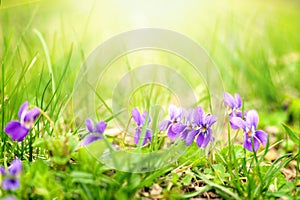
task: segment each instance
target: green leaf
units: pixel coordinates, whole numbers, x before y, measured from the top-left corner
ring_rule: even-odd
[[[45,146],[46,142],[44,138],[39,138],[35,140],[33,144],[33,147],[38,147],[45,148]]]
[[[221,174],[225,173],[225,167],[223,165],[219,164],[215,164],[211,166],[213,167],[211,168],[213,168],[215,172],[217,172]]]
[[[178,182],[179,178],[178,174],[177,173],[173,173],[172,178],[172,183],[176,183],[175,184]]]
[[[212,189],[212,187],[208,185],[202,187],[198,187],[200,188],[195,190],[197,191],[191,193],[177,194],[172,194],[172,198],[173,197],[176,199],[188,199],[196,196],[208,191]]]
[[[218,192],[224,194],[222,195],[226,195],[227,198],[234,199],[239,199],[237,200],[241,199],[241,198],[228,188],[221,185],[215,183],[206,178],[202,173],[198,172],[198,174],[194,174],[199,178],[202,179],[205,183],[213,188]]]
[[[299,137],[290,129],[292,128],[289,128],[286,124],[282,123],[281,123],[284,128],[291,139],[292,141],[298,144],[299,142]]]
[[[225,169],[224,165],[219,164],[216,164],[212,165],[212,167],[214,172],[213,174],[215,175],[217,179],[214,181],[222,183],[227,180],[225,179],[230,176],[228,175],[230,174],[226,173],[226,169]]]
[[[92,179],[93,177],[94,176],[90,173],[78,171],[72,171],[74,172],[70,172],[72,173],[70,174],[72,178],[83,178]]]
[[[93,175],[89,173],[85,172],[78,171],[74,171],[70,174],[72,178],[72,182],[80,183],[85,184],[93,184],[94,182]]]
[[[187,186],[191,183],[192,178],[193,178],[191,174],[187,174],[182,180],[183,184]]]

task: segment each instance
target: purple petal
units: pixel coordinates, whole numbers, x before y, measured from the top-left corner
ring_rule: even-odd
[[[146,111],[144,111],[141,117],[142,124],[144,124],[145,121],[148,114],[148,112]],[[148,116],[148,120],[147,124],[148,126],[151,121],[151,117],[149,116]]]
[[[153,130],[147,129],[146,132],[146,136],[144,141],[147,140],[145,141],[150,140],[148,141],[152,142],[152,136],[153,138],[152,131]]]
[[[228,106],[233,109],[235,106],[235,101],[233,97],[229,93],[225,92],[224,93],[224,102],[225,106]]]
[[[197,139],[197,141],[200,135],[204,135],[203,143],[202,143],[201,147],[204,148],[206,147],[211,140],[211,135],[212,131],[209,127],[207,130],[207,133],[205,134],[199,134],[199,135]]]
[[[20,183],[19,179],[15,179],[8,178],[4,179],[4,180],[2,184],[2,188],[5,190],[15,190],[19,188],[20,187]]]
[[[262,144],[262,145],[266,145],[268,139],[267,134],[267,133],[261,130],[257,130],[255,133],[255,136],[259,139]]]
[[[140,113],[136,108],[133,108],[132,111],[132,116],[135,121],[139,127],[140,126],[143,124]]]
[[[167,130],[171,124],[171,121],[169,120],[163,120],[159,125],[159,130],[162,131]]]
[[[141,139],[143,139],[142,147],[143,146],[147,143],[147,140],[152,141],[152,130],[148,129],[146,129],[145,137]],[[138,145],[141,135],[141,129],[139,126],[136,130],[135,136],[134,137],[134,141],[136,145]]]
[[[194,113],[194,109],[190,109],[186,111],[185,110],[184,116],[185,114],[186,121],[192,122]]]
[[[85,146],[86,146],[93,142],[104,138],[102,136],[101,134],[90,133],[92,134],[89,134],[86,136],[85,137],[82,141],[82,145]]]
[[[3,200],[16,200],[18,199],[14,196],[7,196],[3,198],[0,199]]]
[[[204,124],[205,116],[205,112],[204,112],[202,107],[197,107],[194,111],[193,118],[193,122],[197,124],[199,126]]]
[[[185,125],[180,122],[177,123],[170,126],[170,129],[172,129],[172,132],[180,134],[186,127]]]
[[[141,132],[141,128],[139,127],[137,127],[136,130],[135,134],[134,139],[135,144],[138,145],[140,137]]]
[[[247,117],[247,111],[245,111],[244,114],[244,118],[242,119],[246,119]],[[240,117],[242,118],[242,112]]]
[[[174,132],[172,127],[175,125],[171,125],[168,129],[167,133],[168,137],[172,140],[174,140],[178,138],[180,134],[180,132]]]
[[[33,121],[39,116],[40,112],[39,108],[34,108],[26,112],[25,116],[24,117],[24,122],[32,121],[33,119]]]
[[[217,120],[218,119],[217,116],[213,115],[210,115],[206,116],[205,120],[208,127],[209,127],[214,124]]]
[[[196,140],[196,144],[200,147],[202,147],[202,146],[204,139],[204,134],[200,133],[197,138]]]
[[[181,134],[181,138],[182,140],[186,140],[188,134],[191,134],[189,133],[195,130],[192,130],[194,129],[190,130],[186,128]]]
[[[195,136],[197,135],[199,131],[197,130],[196,130],[189,132],[189,133],[186,138],[186,145],[189,146],[191,145],[194,140]]]
[[[16,175],[20,173],[22,169],[22,164],[21,160],[17,158],[18,159],[13,160],[13,161],[8,169],[9,173],[13,175]]]
[[[203,148],[206,147],[211,140],[211,135],[212,131],[209,127],[207,130],[207,132],[203,133],[205,132],[200,132],[200,133],[197,138],[196,142],[198,146]]]
[[[29,131],[29,129],[27,129],[21,125],[21,123],[17,121],[12,121],[8,123],[4,130],[7,134],[11,135],[13,140],[16,140],[20,142],[21,141],[25,138]]]
[[[241,128],[245,131],[246,129],[246,125],[247,125],[245,121],[238,117],[232,117],[230,121],[230,122],[233,126]]]
[[[145,138],[144,136],[142,146],[144,146],[147,142],[148,139],[151,143],[152,139],[152,130],[148,129],[146,129]]]
[[[239,129],[239,127],[235,125],[231,122],[231,119],[230,121],[230,125],[233,130],[235,130]]]
[[[257,126],[259,119],[257,111],[253,110],[251,110],[247,112],[246,121],[247,123],[250,127],[255,126],[253,127],[257,128]]]
[[[244,141],[244,148],[252,152],[253,152],[252,143],[252,138],[247,136],[247,134],[245,134]],[[257,138],[254,137],[253,139],[254,141],[254,151],[257,151],[259,149],[260,145],[260,144]]]
[[[5,175],[6,175],[6,171],[4,167],[2,166],[0,166],[0,174]]]
[[[254,137],[254,150],[257,151],[259,149],[260,145],[260,143],[258,139]]]
[[[241,108],[242,104],[242,100],[239,94],[236,93],[235,96],[236,107],[239,108]]]
[[[237,111],[236,109],[236,111],[229,114],[230,119],[233,117],[238,117],[245,120],[247,115],[247,112],[244,112],[244,117],[241,111]]]
[[[19,127],[20,125],[21,127],[21,123],[19,121],[13,120],[14,121],[10,121],[6,126],[4,129],[4,131],[8,134],[12,134],[10,133],[15,132],[15,129]]]
[[[242,112],[240,111],[237,111],[233,112],[229,115],[232,117],[237,117],[242,118],[243,116],[242,117]]]
[[[27,110],[28,106],[28,101],[27,101],[23,103],[20,108],[18,114],[19,119],[21,119],[22,115],[23,112]]]
[[[172,120],[176,119],[177,115],[177,108],[178,110],[177,106],[176,106],[172,104],[170,105],[169,106],[168,110],[171,121]]]
[[[85,121],[85,124],[89,132],[93,133],[94,131],[94,126],[93,121],[89,118],[88,117]]]
[[[100,134],[104,133],[105,130],[107,125],[104,121],[100,121],[100,122],[96,124],[95,131],[97,133],[102,133]]]

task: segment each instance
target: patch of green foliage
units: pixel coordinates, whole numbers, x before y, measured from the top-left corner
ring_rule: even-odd
[[[5,166],[17,157],[23,160],[20,189],[13,191],[0,190],[0,198],[13,194],[20,199],[130,199],[137,198],[188,199],[194,197],[207,197],[212,194],[225,199],[300,199],[299,186],[300,141],[299,136],[299,103],[300,47],[299,2],[295,1],[284,2],[280,1],[248,1],[244,4],[236,1],[226,1],[223,9],[214,2],[210,3],[206,13],[200,3],[192,3],[193,8],[183,26],[175,29],[187,34],[194,39],[206,49],[218,67],[228,91],[239,91],[246,100],[262,113],[263,126],[273,125],[280,129],[280,122],[288,122],[289,116],[294,116],[292,126],[284,124],[277,136],[269,135],[270,139],[275,138],[277,146],[270,142],[263,150],[256,153],[248,152],[234,140],[222,141],[209,153],[192,144],[177,161],[153,172],[133,173],[118,171],[108,167],[95,156],[91,155],[88,148],[78,148],[82,130],[77,129],[81,124],[73,114],[72,101],[73,88],[78,71],[91,51],[106,39],[105,26],[94,27],[99,17],[92,4],[87,3],[89,16],[78,15],[76,8],[61,11],[62,6],[70,6],[68,2],[42,2],[14,7],[13,2],[1,0],[0,5],[0,123],[0,165]],[[51,120],[41,116],[30,133],[22,143],[13,142],[8,135],[4,133],[4,127],[11,119],[16,119],[19,106],[26,100],[41,108]],[[111,113],[110,96],[111,90],[109,81],[113,81],[129,71],[136,58],[120,58],[119,66],[110,69],[107,79],[97,92],[97,116],[109,122],[115,118]],[[159,87],[152,89],[146,86],[133,95],[129,107],[147,108],[151,105],[161,102],[167,105],[172,100],[172,94]],[[144,153],[165,148],[165,135],[157,131],[153,143],[140,149]],[[200,80],[195,80],[183,61],[178,68],[196,87]],[[122,13],[116,17],[111,17],[110,13],[119,13],[102,9],[105,23],[120,25],[113,20],[122,17]],[[177,59],[159,53],[154,60],[171,66]],[[287,180],[280,170],[293,166],[297,170],[293,180]],[[90,145],[95,154],[105,152],[106,143],[101,142]],[[286,112],[282,109],[283,101],[290,92],[294,97]],[[272,161],[266,159],[267,153],[274,148],[280,154]],[[129,24],[125,29],[112,28],[114,34],[135,27]],[[113,137],[107,137],[108,141],[123,144]],[[160,117],[155,111],[156,119]],[[210,16],[208,20],[202,16]],[[53,127],[57,128],[58,136]],[[0,183],[3,178],[0,174]]]

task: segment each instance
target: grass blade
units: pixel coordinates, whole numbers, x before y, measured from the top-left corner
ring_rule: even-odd
[[[47,64],[49,72],[51,76],[52,82],[52,90],[53,96],[56,90],[55,79],[52,66],[49,52],[46,42],[42,34],[36,29],[35,29],[33,30],[35,34],[36,34],[40,41],[42,45],[44,51]]]

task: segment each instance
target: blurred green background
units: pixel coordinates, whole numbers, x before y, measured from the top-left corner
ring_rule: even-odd
[[[300,2],[295,0],[285,1],[274,0],[260,1],[246,1],[230,0],[226,1],[170,0],[163,1],[157,0],[150,1],[142,0],[81,1],[77,0],[59,1],[32,1],[2,0],[0,12],[0,53],[2,65],[1,75],[2,85],[1,91],[3,100],[13,106],[26,99],[35,99],[37,105],[47,109],[52,107],[50,114],[58,119],[63,110],[68,116],[73,112],[70,108],[73,88],[78,71],[89,54],[99,45],[106,40],[117,34],[134,29],[150,27],[174,30],[198,42],[208,53],[219,69],[223,80],[225,89],[230,92],[237,92],[250,102],[248,107],[252,107],[263,110],[267,113],[287,109],[292,122],[299,120],[300,106],[299,99],[300,73],[300,11]],[[181,65],[183,74],[188,77],[194,75],[190,70],[185,70],[185,64],[177,58],[171,58],[163,54],[154,53],[146,54],[137,53],[121,59],[115,65],[115,69],[107,75],[102,90],[105,95],[105,88],[110,91],[108,80],[115,81],[124,72],[122,67],[128,67],[128,63],[135,65],[140,64],[140,59],[161,64],[176,65]],[[197,86],[198,81],[191,78],[193,87]]]
[[[1,162],[8,161],[15,157],[24,158],[24,174],[21,189],[15,192],[23,199],[42,198],[77,198],[90,199],[102,197],[104,199],[112,198],[127,199],[156,186],[163,187],[163,198],[189,198],[207,191],[220,194],[232,191],[243,198],[289,197],[296,194],[298,183],[285,180],[283,171],[279,171],[296,156],[297,142],[289,139],[280,123],[285,122],[298,134],[300,124],[300,0],[243,0],[214,0],[210,1],[198,0],[80,0],[55,0],[51,1],[19,0],[0,0],[0,106]],[[120,172],[109,169],[95,159],[83,148],[74,150],[78,139],[87,131],[78,127],[85,124],[74,116],[72,105],[73,90],[80,68],[93,50],[110,38],[126,31],[142,28],[159,28],[172,30],[191,38],[204,48],[217,67],[222,78],[225,90],[231,93],[240,93],[245,101],[245,110],[256,109],[260,116],[259,128],[264,129],[270,136],[270,154],[265,158],[270,161],[276,159],[275,163],[252,162],[249,169],[241,152],[233,163],[227,154],[231,149],[222,145],[227,143],[226,135],[217,134],[221,135],[219,155],[229,158],[229,162],[223,162],[209,158],[195,145],[190,148],[178,163],[152,173],[141,174]],[[97,88],[97,118],[109,122],[107,130],[114,130],[119,136],[107,136],[116,145],[125,146],[125,139],[110,121],[116,118],[109,110],[113,86],[132,68],[151,63],[172,67],[188,80],[200,100],[206,96],[202,94],[204,84],[189,64],[178,56],[166,52],[151,50],[134,51],[116,60],[105,73]],[[62,135],[58,138],[54,137],[53,128],[48,118],[42,117],[26,141],[20,144],[11,141],[10,136],[4,133],[4,127],[10,120],[17,119],[18,108],[26,100],[45,111]],[[129,99],[128,114],[132,107],[138,107],[141,111],[150,105],[173,103],[175,94],[159,85],[150,86],[146,85],[133,93]],[[163,145],[166,136],[157,131],[155,142],[146,151],[170,147]],[[217,182],[198,182],[202,177],[202,170]],[[151,126],[153,130],[157,127],[156,121],[159,117],[150,113],[153,120]],[[133,131],[136,127],[132,120],[128,121],[128,128]],[[242,147],[237,145],[233,151],[242,152]],[[295,164],[291,164],[285,169],[297,169]],[[256,177],[261,171],[265,181]],[[199,190],[194,193],[194,182]],[[188,186],[193,184],[192,192]],[[277,189],[271,189],[271,183]],[[237,140],[236,144],[243,144]],[[239,189],[241,183],[243,188]]]

